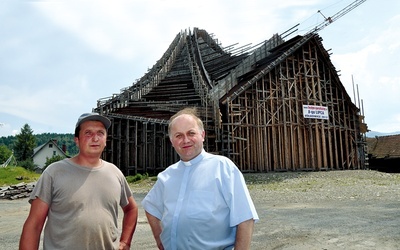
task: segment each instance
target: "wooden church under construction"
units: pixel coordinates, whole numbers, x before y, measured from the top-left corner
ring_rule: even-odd
[[[256,46],[249,48],[222,47],[217,39],[202,29],[196,28],[179,32],[167,50],[151,69],[133,84],[110,97],[99,100],[97,106],[94,110],[112,119],[106,148],[103,157],[117,165],[127,175],[142,173],[155,174],[180,159],[170,144],[168,133],[168,120],[176,112],[186,107],[197,107],[206,131],[205,149],[211,153],[225,155],[234,161],[242,172],[297,171],[307,171],[361,169],[365,168],[365,140],[366,126],[360,110],[351,100],[340,80],[329,54],[323,46],[321,36],[312,32],[303,36],[297,36],[285,41],[281,35],[275,34],[268,40]]]

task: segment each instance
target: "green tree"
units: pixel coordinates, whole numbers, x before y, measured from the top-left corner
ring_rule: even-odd
[[[10,156],[11,156],[12,152],[8,147],[4,145],[0,145],[0,164],[2,164],[7,161]]]
[[[18,162],[23,161],[32,160],[33,151],[36,146],[36,139],[34,135],[33,136],[33,131],[28,124],[25,124],[22,129],[20,133],[16,135],[16,140],[14,146],[14,154]]]
[[[64,156],[58,155],[54,155],[56,156],[52,156],[51,158],[46,158],[46,161],[44,166],[43,169],[44,170],[52,163],[59,161],[65,158]]]

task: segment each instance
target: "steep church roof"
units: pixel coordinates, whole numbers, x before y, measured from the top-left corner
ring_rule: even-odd
[[[279,63],[289,56],[307,42],[311,41],[319,45],[321,56],[326,57],[325,61],[329,64],[334,76],[338,77],[335,68],[329,59],[329,55],[323,47],[320,37],[316,34],[311,33],[304,36],[297,36],[287,41],[283,40],[277,33],[256,48],[244,50],[236,50],[230,46],[226,48],[221,47],[217,40],[213,38],[204,30],[196,28],[192,31],[185,31],[178,33],[166,52],[147,73],[131,86],[122,90],[120,94],[98,100],[97,110],[116,115],[128,115],[137,120],[148,119],[163,123],[175,112],[186,106],[204,106],[210,99],[217,100],[222,103],[229,99],[235,98]],[[345,92],[344,87],[339,86]]]
[[[358,109],[347,93],[327,52],[322,44],[322,38],[315,33],[295,37],[286,41],[278,34],[274,34],[271,38],[256,46],[243,49],[235,49],[231,46],[223,48],[215,39],[204,30],[195,29],[178,33],[167,50],[151,69],[142,77],[119,94],[99,100],[96,111],[107,116],[113,120],[109,138],[111,147],[106,149],[106,158],[128,169],[135,165],[135,171],[159,170],[176,161],[176,154],[168,147],[167,132],[168,119],[183,107],[196,106],[203,121],[207,136],[204,144],[207,151],[226,155],[239,165],[242,171],[248,171],[338,169],[357,168],[363,165],[357,154],[358,147],[363,144],[360,127],[363,123]],[[307,119],[303,115],[306,105],[324,108],[329,114],[327,120]]]
[[[248,53],[233,53],[223,48],[206,31],[195,28],[193,32],[180,32],[176,37],[162,57],[147,73],[130,87],[124,89],[121,93],[110,98],[99,100],[98,105],[100,109],[104,108],[108,109],[110,108],[118,114],[134,114],[139,117],[151,119],[168,119],[170,115],[185,106],[191,105],[198,106],[207,101],[208,92],[220,79],[224,77],[247,57]]]

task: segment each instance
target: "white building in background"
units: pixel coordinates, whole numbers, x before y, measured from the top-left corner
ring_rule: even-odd
[[[56,140],[50,140],[47,142],[39,146],[34,149],[33,158],[34,165],[39,169],[37,170],[41,170],[44,168],[46,161],[54,156],[60,155],[58,156],[68,157],[66,153],[66,149],[64,145],[63,148],[58,147]]]

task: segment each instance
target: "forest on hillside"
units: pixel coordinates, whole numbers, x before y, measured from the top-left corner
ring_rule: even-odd
[[[74,134],[67,134],[47,133],[44,133],[40,134],[32,135],[35,137],[36,141],[36,147],[37,147],[44,144],[50,140],[51,139],[56,141],[58,145],[61,149],[63,145],[65,145],[67,150],[67,155],[72,156],[73,156],[78,153],[78,149],[74,141]],[[10,149],[11,151],[14,147],[15,142],[17,137],[13,136],[8,136],[6,137],[0,137],[0,145],[4,145]]]

